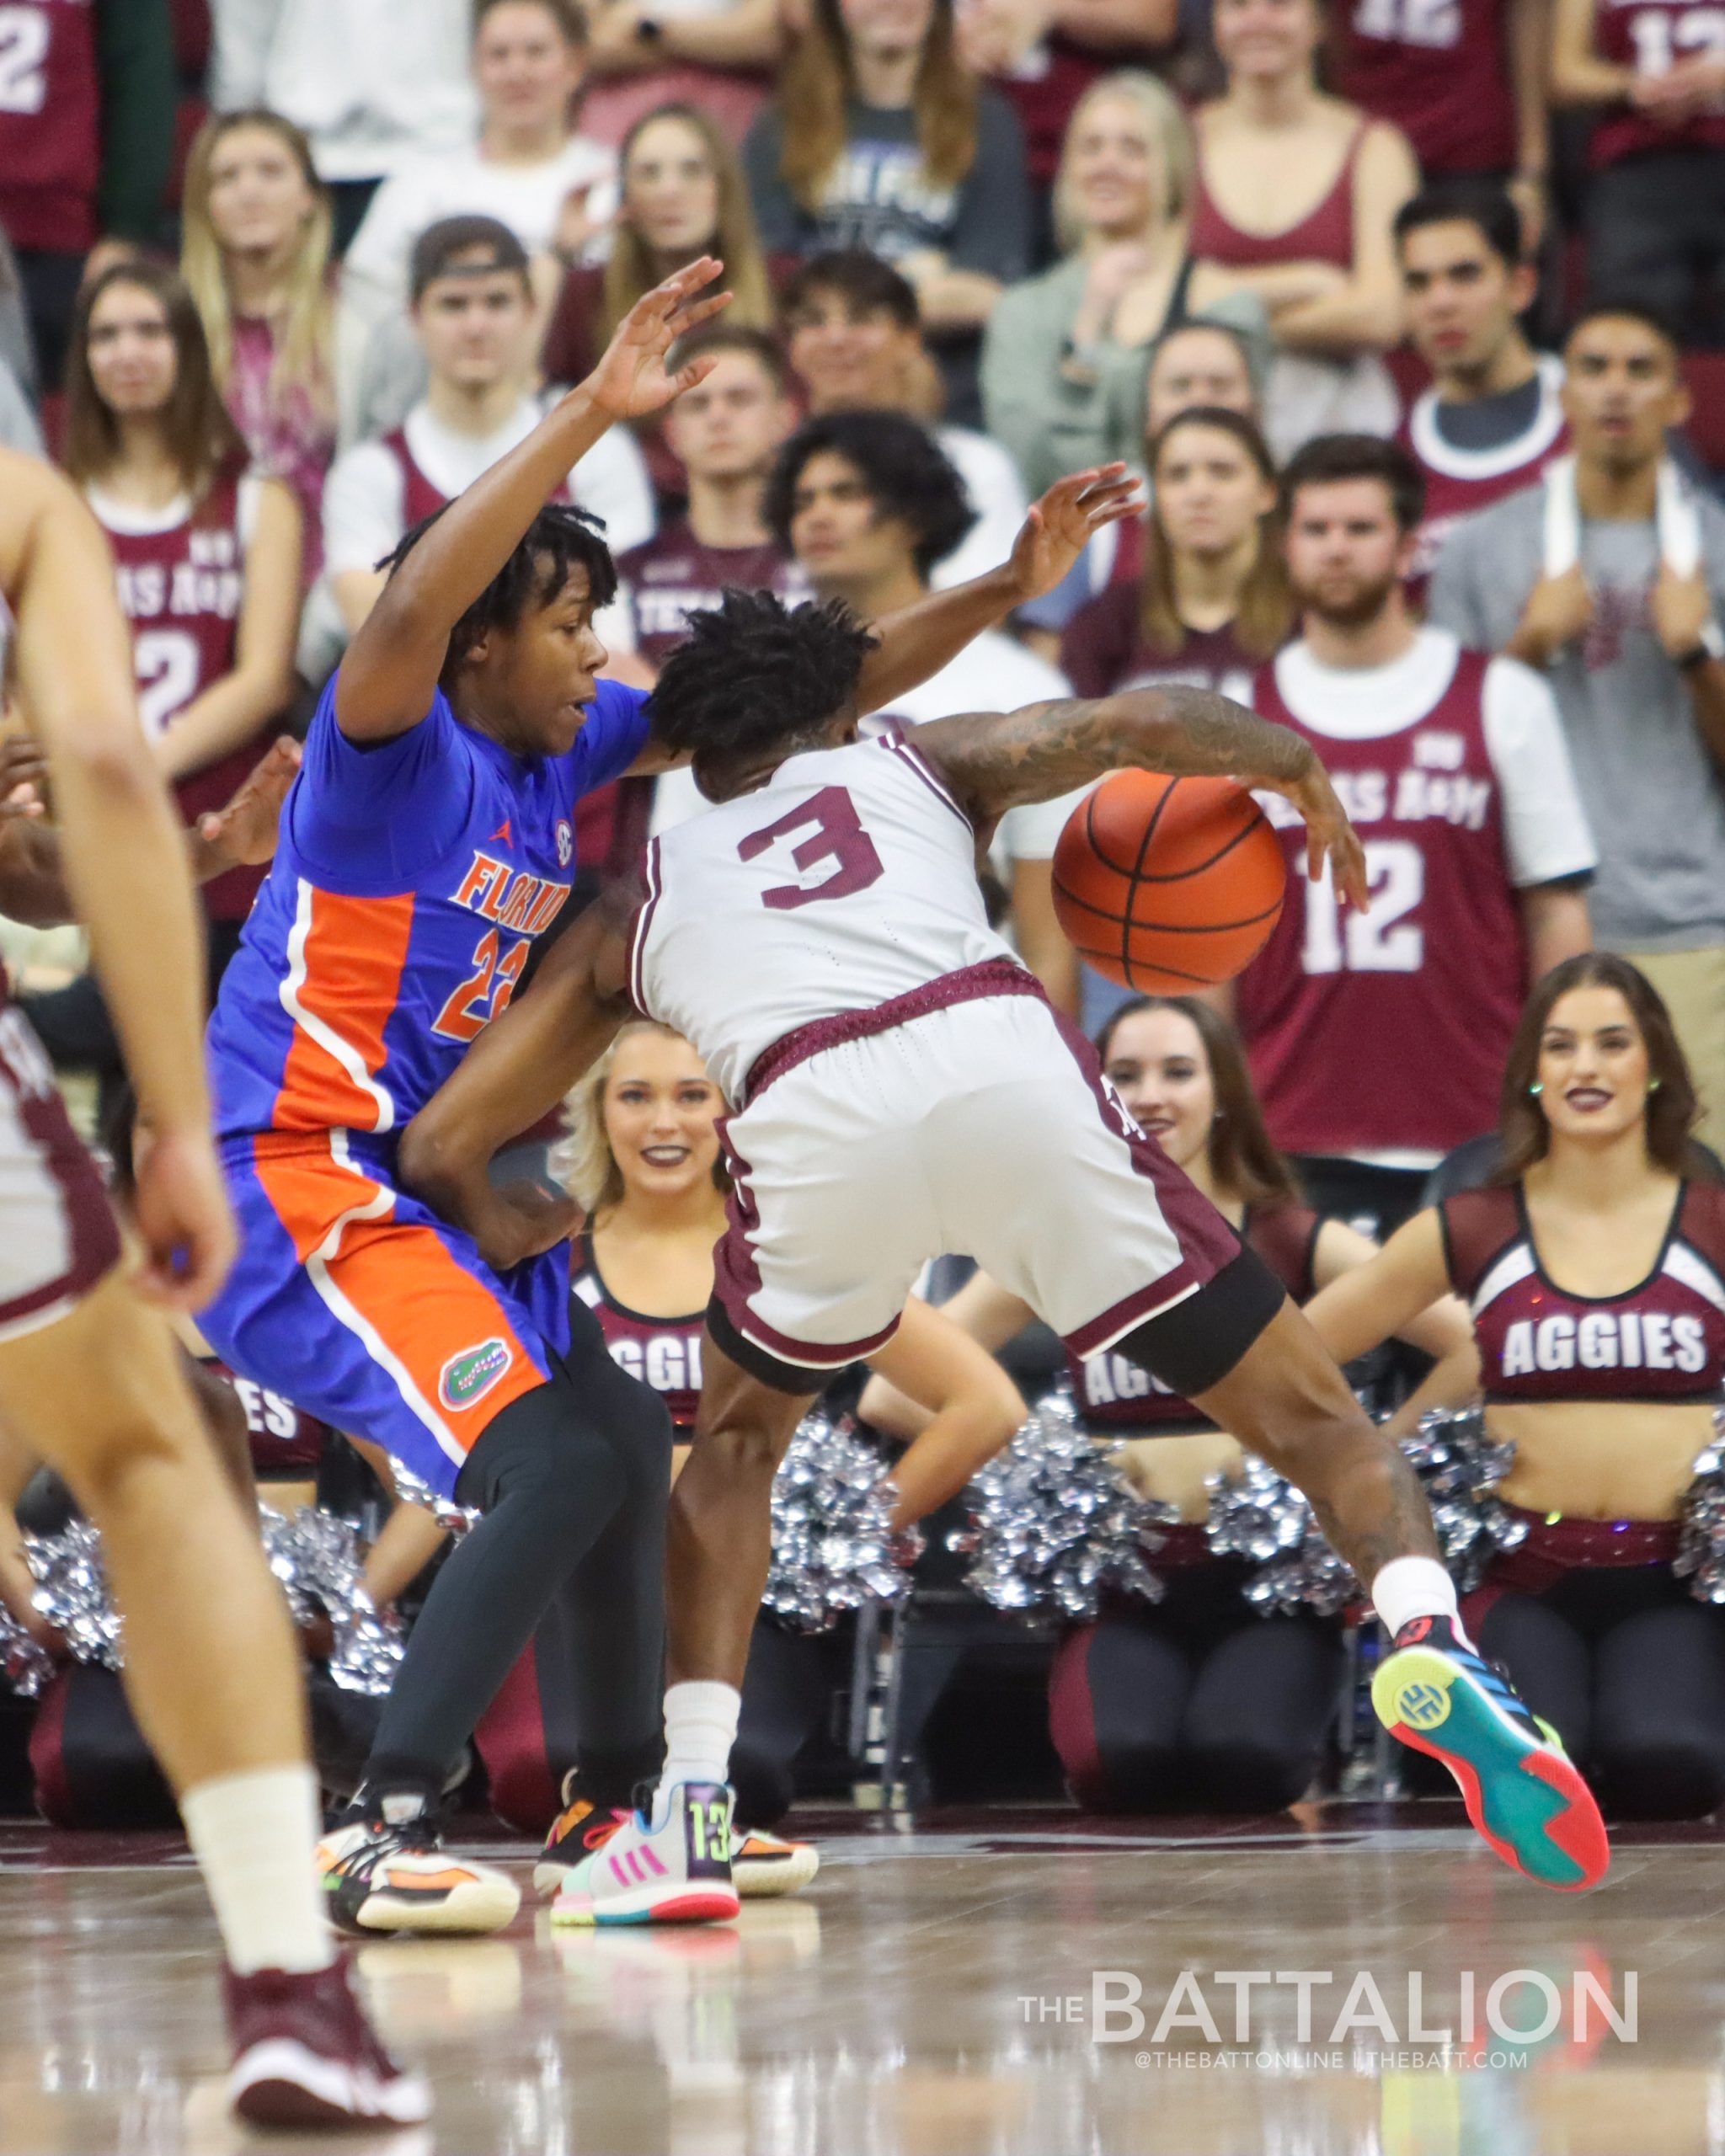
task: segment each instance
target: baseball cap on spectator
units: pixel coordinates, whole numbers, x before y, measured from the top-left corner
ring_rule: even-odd
[[[415,242],[409,264],[410,299],[416,304],[431,281],[446,275],[472,276],[505,272],[520,274],[525,284],[530,281],[530,261],[526,252],[514,232],[499,220],[483,215],[464,215],[443,219],[430,226]]]

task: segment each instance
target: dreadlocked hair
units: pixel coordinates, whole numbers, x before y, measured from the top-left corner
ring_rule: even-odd
[[[864,659],[879,640],[839,599],[804,602],[791,608],[769,592],[728,588],[717,607],[690,616],[684,641],[668,657],[653,693],[654,738],[672,751],[692,753],[700,762],[745,756],[809,735],[853,701]]]
[[[440,681],[445,688],[472,647],[489,633],[516,628],[528,610],[547,604],[562,591],[574,568],[585,569],[594,610],[611,602],[618,589],[615,563],[602,535],[603,523],[573,505],[550,502],[542,507],[497,574],[453,624]],[[411,527],[393,550],[375,565],[392,576],[451,504],[446,504]]]

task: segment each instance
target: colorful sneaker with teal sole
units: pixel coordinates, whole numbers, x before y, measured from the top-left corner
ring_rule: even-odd
[[[1446,1618],[1419,1618],[1403,1627],[1372,1679],[1372,1705],[1381,1721],[1398,1741],[1441,1762],[1458,1783],[1472,1826],[1506,1863],[1541,1885],[1567,1892],[1589,1889],[1603,1879],[1610,1858],[1605,1830],[1593,1796],[1550,1726],[1530,1714],[1502,1673],[1466,1643]]]
[[[732,1791],[722,1784],[686,1783],[669,1789],[665,1820],[655,1828],[649,1812],[638,1809],[569,1871],[551,1910],[553,1925],[625,1925],[724,1921],[739,1914],[740,1902],[731,1870]]]

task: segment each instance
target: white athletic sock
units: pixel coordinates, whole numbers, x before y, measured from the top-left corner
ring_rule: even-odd
[[[667,1812],[670,1790],[677,1784],[691,1782],[727,1783],[729,1758],[737,1732],[740,1705],[740,1691],[725,1683],[709,1681],[686,1681],[669,1687],[665,1700],[666,1756],[654,1802],[654,1825],[662,1825]]]
[[[1435,1559],[1413,1555],[1396,1559],[1381,1569],[1370,1585],[1374,1608],[1392,1638],[1409,1622],[1419,1617],[1447,1617],[1460,1638],[1471,1646],[1461,1627],[1455,1586],[1448,1573]]]
[[[321,1825],[318,1783],[310,1766],[285,1765],[251,1769],[204,1782],[184,1793],[179,1806],[192,1849],[201,1868],[230,1962],[236,1973],[246,1976],[264,1968],[304,1973],[323,1969],[334,1960],[334,1949],[312,1858]]]

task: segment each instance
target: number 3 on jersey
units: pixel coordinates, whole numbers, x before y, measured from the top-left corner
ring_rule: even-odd
[[[817,882],[787,883],[769,888],[760,894],[762,905],[774,910],[786,910],[867,889],[885,873],[876,848],[862,828],[850,793],[841,787],[826,787],[814,794],[809,801],[741,841],[736,851],[740,860],[750,862],[811,825],[813,834],[790,850],[791,862],[800,873],[827,861],[835,864],[832,872]]]
[[[1342,916],[1327,864],[1319,883],[1305,884],[1306,927],[1301,962],[1308,975],[1350,972],[1419,972],[1424,962],[1423,931],[1417,920],[1409,920],[1424,897],[1425,863],[1421,849],[1407,840],[1370,841],[1364,846],[1371,910]]]

